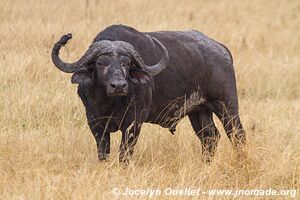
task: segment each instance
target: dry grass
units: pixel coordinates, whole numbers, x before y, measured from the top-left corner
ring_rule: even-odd
[[[0,130],[0,199],[112,199],[111,189],[117,187],[123,190],[127,187],[134,189],[145,188],[192,187],[204,190],[211,189],[269,189],[297,189],[299,199],[300,185],[300,30],[300,2],[296,0],[286,1],[273,0],[219,1],[161,1],[157,0],[149,1],[87,1],[32,1],[2,1],[0,3]],[[77,59],[85,50],[98,32],[107,26],[116,23],[128,24],[142,31],[197,29],[226,44],[233,52],[238,84],[241,116],[247,132],[248,142],[247,150],[249,157],[246,162],[238,163],[234,156],[230,145],[222,127],[218,124],[222,137],[215,160],[210,166],[201,163],[200,146],[187,118],[180,122],[176,133],[173,137],[168,131],[157,126],[145,124],[138,142],[132,164],[125,169],[117,163],[117,150],[120,140],[120,132],[112,134],[112,153],[110,161],[104,164],[98,164],[95,143],[87,125],[83,106],[76,94],[76,86],[70,84],[70,75],[63,74],[54,67],[50,59],[50,53],[53,43],[64,33],[71,32],[75,35],[72,43],[64,50],[63,57],[70,61]],[[193,197],[157,196],[156,199],[189,199]],[[275,199],[275,197],[265,197],[255,196],[250,199]],[[232,199],[229,195],[217,199]],[[203,200],[216,197],[202,196]],[[278,200],[290,197],[277,196]],[[237,199],[247,199],[245,195]],[[143,199],[148,197],[133,197]]]

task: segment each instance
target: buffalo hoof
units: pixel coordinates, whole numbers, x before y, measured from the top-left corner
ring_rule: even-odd
[[[98,158],[100,162],[107,162],[109,158],[109,155],[99,155]]]

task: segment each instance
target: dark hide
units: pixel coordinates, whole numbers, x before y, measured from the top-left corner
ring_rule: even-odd
[[[167,48],[169,55],[169,63],[164,71],[152,78],[142,70],[130,70],[128,96],[112,97],[107,96],[103,87],[97,81],[97,76],[89,74],[73,74],[72,83],[79,83],[78,92],[86,109],[88,123],[97,141],[99,159],[102,160],[108,157],[110,149],[110,133],[118,130],[122,130],[122,140],[120,148],[120,161],[128,161],[128,157],[132,154],[134,145],[135,145],[143,122],[158,124],[163,127],[169,128],[173,134],[176,129],[176,125],[184,116],[188,116],[195,132],[202,144],[202,150],[205,160],[209,161],[214,154],[220,135],[212,120],[212,114],[215,113],[222,122],[229,137],[235,148],[239,148],[245,141],[245,135],[240,120],[238,110],[238,102],[235,76],[231,54],[226,47],[197,31],[188,31],[184,32],[174,31],[167,31],[143,33],[125,25],[113,25],[100,32],[96,37],[93,42],[104,40],[129,42],[135,48],[147,65],[152,65],[158,62],[161,54],[161,50],[148,35],[156,38]],[[76,79],[81,75],[85,79]]]

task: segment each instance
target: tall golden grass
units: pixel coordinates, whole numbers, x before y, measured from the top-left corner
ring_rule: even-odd
[[[204,0],[198,1],[163,1],[155,0],[141,1],[135,0],[129,1],[73,0],[75,1],[17,0],[8,1],[0,0],[0,7],[0,199],[113,199],[112,189],[116,187],[123,191],[127,188],[158,189],[191,187],[203,190],[216,189],[296,189],[298,193],[296,198],[300,198],[300,27],[300,2],[296,0],[284,1],[277,0],[213,1]],[[166,129],[144,123],[132,162],[129,167],[125,168],[118,164],[117,151],[120,140],[120,132],[112,134],[112,151],[110,161],[106,163],[98,163],[94,139],[87,125],[83,106],[76,92],[76,85],[70,85],[70,74],[64,74],[55,68],[50,59],[50,53],[53,45],[63,33],[72,32],[75,39],[63,50],[62,56],[69,61],[73,61],[80,57],[90,44],[94,36],[108,25],[121,23],[126,24],[143,31],[196,29],[227,45],[233,53],[238,86],[241,118],[247,133],[248,143],[247,147],[248,159],[240,164],[236,159],[229,142],[220,123],[216,121],[222,137],[214,160],[209,166],[201,161],[201,148],[188,120],[184,119],[179,123],[176,135],[171,135]],[[153,199],[215,199],[216,196],[162,196],[153,196]],[[291,196],[240,196],[235,199],[289,199]],[[147,199],[147,196],[134,196],[133,199]],[[233,196],[219,196],[218,199],[231,199]],[[130,198],[121,195],[120,199]]]

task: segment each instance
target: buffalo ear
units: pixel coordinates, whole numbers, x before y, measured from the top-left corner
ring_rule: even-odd
[[[92,83],[94,79],[94,75],[93,70],[83,70],[81,71],[80,71],[73,73],[71,80],[71,83],[76,84],[86,84],[84,85]]]
[[[152,80],[151,76],[146,72],[142,70],[138,69],[131,69],[129,72],[129,77],[130,81],[136,84],[140,84],[138,83],[145,84],[151,84],[151,80]]]

